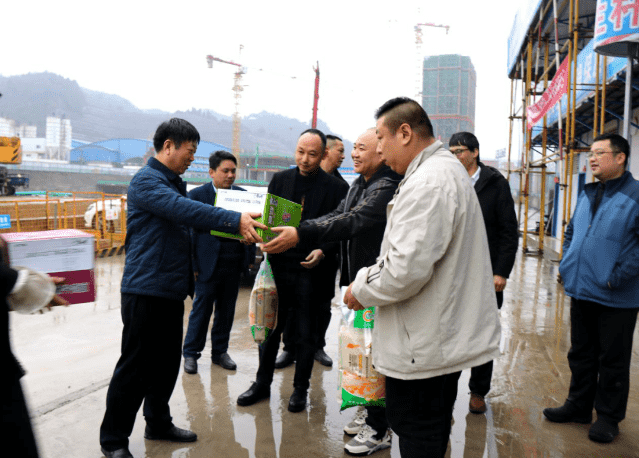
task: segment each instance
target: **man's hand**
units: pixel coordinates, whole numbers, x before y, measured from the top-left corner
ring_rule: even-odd
[[[365,308],[355,297],[352,293],[352,288],[353,284],[351,283],[347,289],[343,299],[343,301],[349,309],[356,311],[362,310]]]
[[[495,291],[498,292],[503,292],[506,286],[507,280],[507,279],[503,277],[498,275],[494,275],[494,281]]]
[[[255,228],[259,228],[264,230],[268,227],[254,219],[261,216],[261,213],[246,212],[241,214],[239,230],[240,235],[242,235],[247,242],[252,244],[256,243],[260,243],[264,240],[259,236],[255,230]]]
[[[287,226],[282,226],[280,227],[274,227],[270,229],[279,234],[276,238],[265,244],[261,248],[263,252],[270,253],[281,253],[295,246],[299,241],[298,233],[296,228]]]
[[[52,299],[51,302],[45,307],[49,310],[51,310],[51,307],[56,306],[67,306],[70,304],[65,299],[60,296],[56,294]],[[56,285],[63,284],[65,280],[65,278],[59,277],[51,277],[51,279]]]
[[[299,263],[304,267],[308,269],[314,268],[321,260],[325,257],[321,249],[314,249],[306,258],[306,262]]]

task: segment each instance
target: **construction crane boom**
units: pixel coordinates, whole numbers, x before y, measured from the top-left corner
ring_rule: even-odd
[[[224,60],[207,54],[207,61],[209,68],[213,68],[213,62],[215,61],[239,67],[234,74],[234,84],[232,90],[234,91],[235,105],[235,111],[233,117],[233,133],[232,152],[236,159],[239,168],[241,163],[240,158],[240,147],[241,125],[241,120],[239,110],[241,95],[244,89],[242,82],[242,77],[246,72],[246,68],[235,62]],[[240,50],[243,48],[240,45]]]

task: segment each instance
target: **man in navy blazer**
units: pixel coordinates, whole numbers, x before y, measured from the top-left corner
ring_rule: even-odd
[[[215,314],[211,332],[212,362],[228,370],[234,370],[238,367],[227,353],[230,334],[233,323],[241,273],[255,257],[255,244],[248,247],[236,240],[211,235],[209,231],[194,230],[192,239],[193,247],[193,268],[196,275],[195,290],[195,297],[189,319],[188,327],[183,349],[185,373],[193,374],[197,373],[197,362],[205,345],[208,327],[215,303]],[[215,151],[209,159],[211,182],[192,190],[188,195],[192,200],[215,205],[216,189],[229,189],[245,191],[244,189],[233,185],[236,177],[237,161],[231,153],[224,151]]]

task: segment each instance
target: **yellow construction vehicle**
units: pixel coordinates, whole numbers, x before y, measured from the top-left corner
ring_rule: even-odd
[[[22,161],[22,153],[20,137],[0,137],[0,164],[20,164]],[[29,179],[21,174],[9,174],[7,167],[0,166],[0,195],[14,195],[16,187],[28,187]]]

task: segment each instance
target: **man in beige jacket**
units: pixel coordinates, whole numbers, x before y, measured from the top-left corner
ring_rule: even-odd
[[[405,176],[388,206],[388,218],[380,253],[375,265],[361,269],[348,289],[344,299],[351,309],[376,306],[373,340],[375,368],[386,377],[386,407],[390,428],[398,434],[400,451],[403,457],[425,456],[443,457],[446,452],[458,380],[461,371],[495,359],[499,354],[500,323],[498,319],[490,258],[482,212],[468,175],[461,163],[434,138],[430,120],[420,105],[408,98],[396,98],[385,103],[376,113],[378,146],[384,160],[395,172]]]

